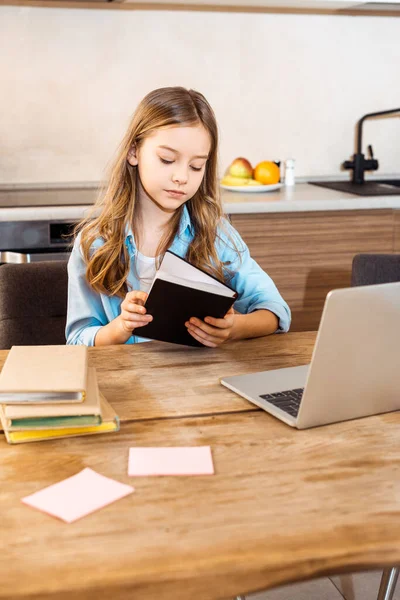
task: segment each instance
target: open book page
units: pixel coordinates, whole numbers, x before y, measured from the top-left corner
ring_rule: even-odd
[[[189,281],[176,276],[171,275],[167,273],[158,271],[156,275],[156,278],[173,283],[212,293],[232,298],[235,296],[235,292],[232,290],[224,286],[219,287],[216,285],[209,283],[205,283],[197,281]]]
[[[158,271],[157,270],[156,278],[201,290],[234,298],[236,294],[230,287],[214,278],[171,252],[167,251],[165,255]]]
[[[11,404],[5,405],[5,416],[9,419],[44,418],[69,416],[98,415],[101,413],[99,392],[96,371],[95,367],[89,367],[87,378],[87,393],[84,401],[79,403],[54,402],[40,403]]]

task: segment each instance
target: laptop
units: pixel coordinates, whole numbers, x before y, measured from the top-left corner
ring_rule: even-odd
[[[294,367],[228,377],[221,379],[223,385],[293,427],[303,429],[393,411],[400,410],[400,282],[332,290],[327,295],[310,364]]]

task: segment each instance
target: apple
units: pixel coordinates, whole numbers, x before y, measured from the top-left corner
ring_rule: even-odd
[[[248,178],[252,178],[253,170],[251,163],[245,158],[239,157],[234,160],[231,164],[228,170],[228,174],[235,177]]]

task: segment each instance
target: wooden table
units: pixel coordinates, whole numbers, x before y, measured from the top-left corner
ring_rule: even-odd
[[[218,384],[219,376],[307,363],[310,359],[315,333],[301,332],[235,343],[220,349],[188,349],[154,342],[130,346],[90,349],[90,362],[98,368],[100,386],[123,420],[120,433],[12,446],[0,439],[0,502],[1,520],[0,551],[0,599],[59,600],[217,600],[308,578],[400,563],[400,413],[394,413],[302,431],[294,430]],[[135,487],[135,493],[70,525],[21,504],[22,497],[74,474],[86,467]],[[128,448],[133,445],[206,445],[211,444],[216,472],[215,476],[132,478],[127,477]],[[4,350],[0,354],[0,367],[7,355]]]

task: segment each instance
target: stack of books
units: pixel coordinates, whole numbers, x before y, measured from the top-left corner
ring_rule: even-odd
[[[8,442],[12,444],[101,433],[119,431],[119,418],[100,391],[98,387],[95,367],[88,367],[88,350],[86,346],[13,346],[8,355],[0,375],[0,419]]]

